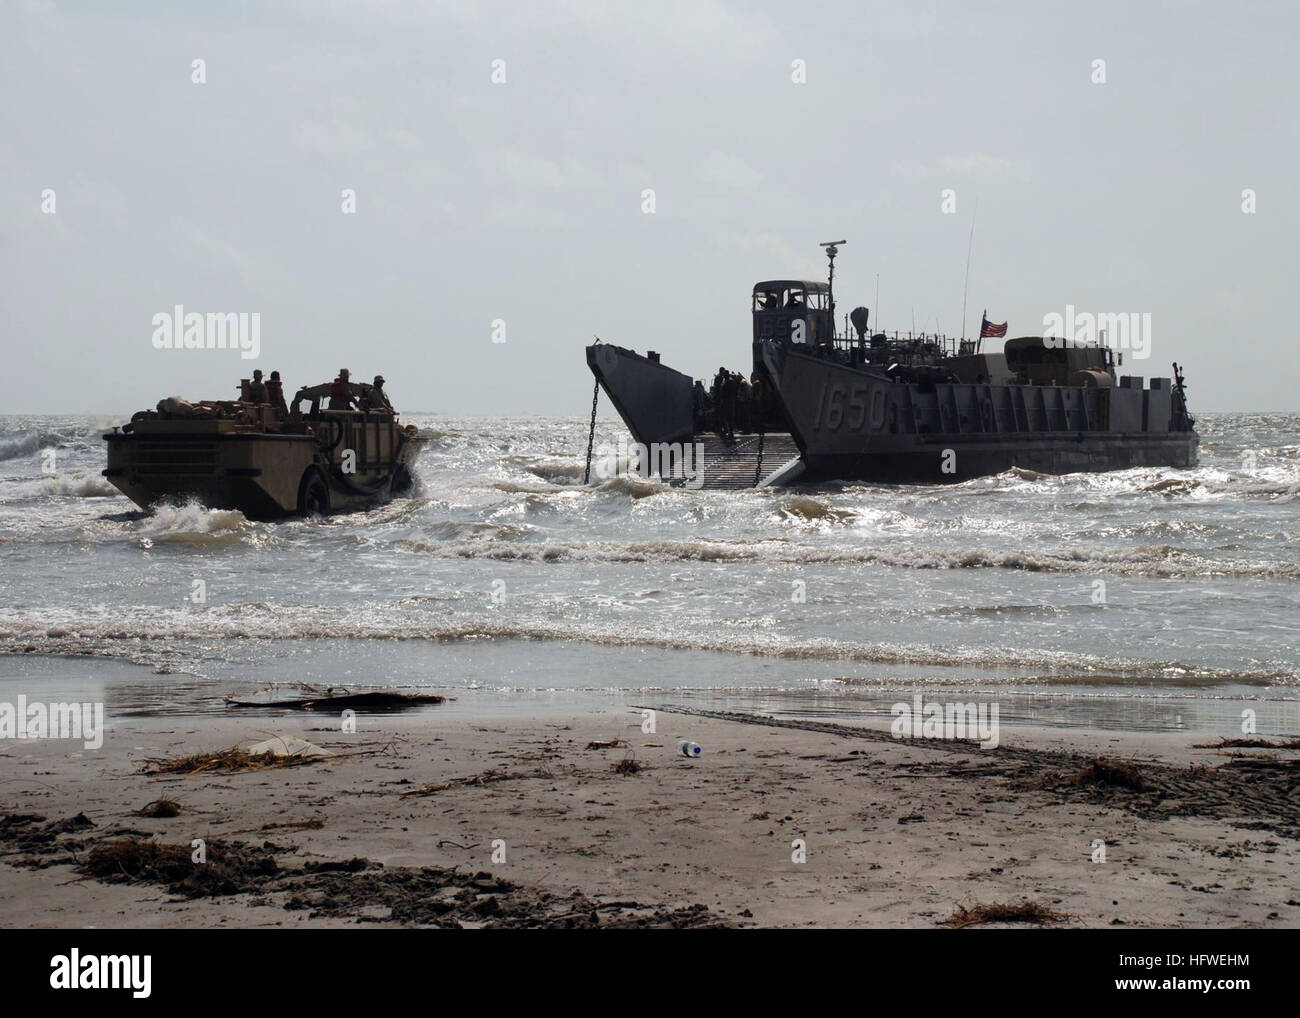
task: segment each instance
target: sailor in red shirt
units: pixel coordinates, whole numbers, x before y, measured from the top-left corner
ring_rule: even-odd
[[[285,418],[289,416],[287,405],[285,401],[282,382],[278,371],[272,371],[269,379],[266,383],[266,389],[268,401],[275,406],[280,417]]]
[[[350,373],[348,369],[341,368],[338,376],[332,383],[330,394],[329,410],[345,410],[354,409],[356,399],[352,394],[350,383]]]

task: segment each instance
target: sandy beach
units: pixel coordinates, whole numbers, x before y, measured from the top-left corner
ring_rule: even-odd
[[[937,927],[962,907],[1029,900],[1060,916],[1061,927],[1297,927],[1300,915],[1295,839],[1300,835],[1300,754],[1295,750],[1196,748],[1206,735],[1116,734],[1004,728],[998,749],[934,740],[895,740],[886,729],[792,721],[766,723],[659,711],[652,735],[633,711],[503,723],[439,717],[436,709],[415,715],[361,715],[355,733],[341,732],[338,717],[135,718],[116,723],[98,751],[61,741],[5,740],[0,749],[0,922],[9,927],[591,926]],[[149,761],[221,750],[272,736],[299,737],[335,755],[309,764],[236,773],[142,774]],[[1141,788],[1129,788],[1084,769],[1097,757],[1134,764]],[[143,870],[111,853],[143,842],[174,846]],[[146,818],[138,812],[158,799],[175,801],[179,814]],[[681,737],[702,745],[697,760],[676,753]],[[207,861],[179,866],[198,839]]]

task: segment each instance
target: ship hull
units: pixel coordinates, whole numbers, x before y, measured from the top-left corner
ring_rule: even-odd
[[[855,480],[884,483],[931,483],[958,482],[1017,468],[1049,474],[1104,471],[1151,466],[1191,467],[1196,464],[1199,439],[1193,430],[1179,430],[1172,394],[1165,379],[1152,379],[1152,389],[1141,389],[1141,379],[1123,379],[1118,387],[1050,386],[899,382],[879,372],[766,341],[757,349],[773,394],[781,404],[806,467],[800,481]]]
[[[1153,436],[1135,435],[1052,437],[1005,437],[998,439],[971,440],[961,436],[943,436],[897,443],[893,449],[880,443],[859,453],[802,453],[805,469],[799,480],[804,483],[844,480],[905,484],[960,482],[1016,469],[1056,475],[1080,472],[1098,472],[1156,466],[1186,467],[1195,466],[1198,442],[1195,436]]]

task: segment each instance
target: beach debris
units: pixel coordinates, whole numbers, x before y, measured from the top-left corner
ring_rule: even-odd
[[[957,929],[979,924],[999,922],[1018,922],[1040,924],[1062,922],[1075,917],[1070,914],[1053,910],[1037,902],[1025,900],[1017,903],[976,903],[969,907],[959,905],[954,913],[942,922],[951,928]]]
[[[275,822],[264,824],[257,830],[264,831],[287,829],[312,830],[318,830],[324,828],[324,820],[317,818],[311,818],[306,820]]]
[[[597,901],[576,890],[566,892],[518,884],[487,872],[436,867],[412,868],[385,865],[363,857],[313,859],[295,865],[289,849],[268,842],[208,841],[205,862],[196,862],[189,843],[171,844],[133,835],[100,839],[81,852],[81,842],[64,846],[76,850],[65,858],[85,878],[116,884],[157,884],[180,896],[195,898],[241,894],[284,895],[284,909],[309,911],[313,917],[354,917],[360,922],[459,928],[466,926],[494,928],[722,928],[733,924],[702,905],[677,906],[643,903],[633,900]],[[12,822],[20,826],[43,819],[32,815],[13,816]],[[0,815],[0,829],[7,819]]]
[[[245,750],[251,755],[256,756],[270,754],[276,756],[301,757],[332,756],[332,753],[310,742],[294,737],[278,736],[248,745]]]
[[[445,782],[435,783],[399,793],[402,797],[425,796],[452,789],[456,787],[479,786],[503,781],[522,780],[540,778],[549,779],[555,777],[549,770],[541,769],[528,772],[491,769],[478,775],[456,778]]]
[[[585,748],[587,750],[601,750],[619,747],[625,744],[624,740],[617,738],[606,740],[597,740],[589,741]]]
[[[228,707],[247,708],[255,707],[317,711],[340,711],[345,709],[379,711],[394,711],[422,705],[437,705],[448,701],[446,696],[431,694],[406,693],[389,690],[354,693],[349,690],[330,687],[323,691],[303,684],[290,687],[272,687],[244,696],[228,696],[223,699]]]
[[[1068,783],[1081,786],[1086,785],[1101,785],[1124,788],[1136,791],[1145,791],[1148,787],[1145,779],[1140,770],[1133,764],[1122,761],[1108,761],[1099,758],[1094,760],[1080,771],[1065,778]]]
[[[700,757],[702,753],[702,749],[699,744],[689,740],[682,739],[677,742],[678,751],[680,755],[691,758],[696,758]]]
[[[1194,744],[1194,748],[1209,748],[1213,749],[1230,748],[1300,749],[1300,739],[1288,739],[1278,742],[1256,737],[1257,738],[1221,738],[1218,743],[1208,744]]]
[[[208,843],[206,861],[200,864],[193,860],[191,847],[183,844],[166,844],[136,837],[125,837],[102,842],[93,846],[76,867],[85,875],[110,883],[144,882],[166,884],[173,893],[194,897],[237,894],[252,888],[259,878],[274,874],[279,870],[274,855],[266,849],[249,849],[240,844]]]
[[[169,818],[177,816],[181,813],[182,809],[179,803],[171,799],[164,797],[147,804],[136,812],[137,816],[152,818]]]
[[[621,776],[629,776],[638,774],[645,768],[629,755],[617,763],[612,766],[613,771]]]
[[[76,836],[98,826],[82,813],[61,820],[47,821],[44,816],[32,813],[0,815],[0,856],[15,857],[8,860],[17,865],[45,866],[49,857],[57,856],[69,849],[78,850],[83,841]]]
[[[236,746],[225,750],[194,754],[177,758],[149,758],[141,767],[141,772],[149,775],[172,774],[192,775],[203,772],[233,773],[313,763],[325,758],[310,756],[278,756],[273,753],[251,754],[246,750]]]
[[[234,747],[219,751],[193,754],[175,758],[147,758],[139,771],[150,776],[171,774],[190,775],[204,772],[229,773],[306,765],[324,762],[338,762],[348,758],[391,753],[393,744],[389,742],[377,747],[359,749],[341,753],[331,753],[303,740],[277,738],[254,744],[252,748]],[[296,743],[319,752],[291,751]]]

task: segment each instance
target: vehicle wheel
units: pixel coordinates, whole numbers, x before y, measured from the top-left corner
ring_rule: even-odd
[[[300,485],[298,500],[298,514],[304,516],[325,515],[329,513],[330,499],[329,489],[319,470],[313,467],[305,472]]]

